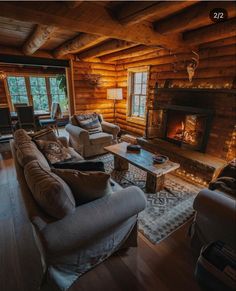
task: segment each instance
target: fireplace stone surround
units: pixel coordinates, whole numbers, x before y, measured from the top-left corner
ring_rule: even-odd
[[[190,147],[181,146],[178,141],[174,143],[166,138],[166,130],[154,123],[150,125],[150,120],[153,117],[147,116],[147,125],[149,122],[149,137],[146,130],[145,138],[138,139],[139,144],[153,152],[157,153],[161,153],[169,156],[171,160],[178,162],[181,166],[177,174],[188,180],[207,185],[227,162],[230,144],[233,135],[235,130],[235,126],[236,98],[234,90],[213,90],[176,89],[172,88],[170,89],[160,89],[158,93],[157,102],[157,109],[167,108],[169,110],[183,107],[198,109],[200,110],[197,114],[202,114],[208,116],[207,127],[205,139],[205,143],[201,149],[194,149]],[[148,99],[148,108],[151,112],[154,108],[154,96],[151,89]],[[165,118],[162,114],[160,110],[158,118]]]

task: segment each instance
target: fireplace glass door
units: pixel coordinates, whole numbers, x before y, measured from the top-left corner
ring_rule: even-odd
[[[177,144],[184,148],[188,148],[194,150],[201,150],[202,145],[204,136],[205,128],[206,130],[207,116],[204,114],[192,114],[181,111],[169,110],[168,112],[166,128],[166,139],[169,141]]]

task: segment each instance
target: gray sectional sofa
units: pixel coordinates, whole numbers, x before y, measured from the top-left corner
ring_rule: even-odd
[[[65,213],[59,219],[48,215],[48,206],[50,211],[63,199],[62,193],[70,191],[65,182],[53,173],[46,159],[31,140],[24,130],[19,129],[15,134],[15,139],[11,141],[11,148],[15,164],[18,179],[30,222],[32,226],[35,237],[36,243],[40,252],[44,273],[44,281],[46,285],[52,284],[51,291],[55,286],[60,290],[67,290],[77,278],[107,258],[119,249],[129,247],[133,247],[137,246],[137,219],[138,213],[144,209],[146,205],[146,200],[143,192],[138,188],[134,186],[124,189],[114,182],[113,193],[93,201],[89,203],[78,206],[73,209],[65,209]],[[45,205],[45,195],[50,196],[50,205],[46,205],[46,209],[41,205]],[[79,158],[84,159],[71,148],[69,150]],[[66,139],[60,138],[66,147]],[[51,188],[52,192],[48,192]]]

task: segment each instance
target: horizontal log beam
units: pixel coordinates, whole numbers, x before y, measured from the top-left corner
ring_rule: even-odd
[[[159,21],[155,23],[154,28],[159,32],[165,34],[171,34],[188,30],[191,30],[198,27],[208,25],[213,23],[209,17],[211,10],[219,7],[219,3],[215,1],[202,2],[201,2],[191,6],[178,13],[174,15]],[[229,2],[221,2],[220,7],[225,9],[228,13],[228,17],[232,18],[236,16],[236,6],[234,2]]]
[[[66,6],[67,6],[72,9],[79,7],[84,1],[65,1]]]
[[[192,5],[198,1],[165,1],[157,3],[156,1],[150,2],[132,2],[124,3],[116,15],[118,20],[123,24],[129,25],[133,25],[143,21],[146,21],[152,18],[163,18],[182,9],[191,5]]]
[[[100,58],[102,62],[106,62],[115,61],[132,57],[135,57],[158,50],[158,48],[148,47],[143,45],[140,45],[133,47],[120,51],[105,55],[105,56],[100,57]]]
[[[42,2],[38,2],[34,1],[33,3],[27,2],[21,2],[20,5],[15,2],[1,2],[0,16],[7,18],[12,18],[17,20],[51,26],[56,26],[63,29],[69,29],[70,31],[90,33],[108,37],[109,38],[119,39],[140,44],[149,45],[167,46],[169,48],[174,48],[182,46],[181,40],[179,35],[173,36],[170,38],[155,32],[150,24],[146,23],[139,23],[130,27],[128,29],[113,18],[104,6],[96,4],[97,3],[87,1],[83,3],[78,11],[71,9],[63,10],[63,3],[57,2],[48,2],[43,5]]]
[[[227,67],[221,68],[217,67],[219,68],[210,68],[196,69],[195,74],[193,78],[205,78],[224,77],[228,77],[235,76],[236,71],[235,67]],[[184,78],[188,79],[187,69],[186,71],[186,69],[182,71],[172,72],[174,71],[160,72],[151,74],[151,79],[159,80],[160,79],[184,79]]]
[[[23,46],[22,50],[25,55],[31,55],[37,51],[42,46],[51,38],[56,30],[56,27],[54,26],[41,25],[37,25],[36,28],[31,36],[28,38]]]
[[[96,46],[86,51],[79,54],[78,57],[80,59],[85,61],[90,59],[94,57],[98,57],[103,55],[108,54],[112,52],[118,51],[131,47],[135,46],[136,44],[121,40],[110,40],[106,42]]]
[[[170,55],[166,55],[149,59],[147,58],[137,61],[135,61],[135,57],[132,62],[124,63],[119,63],[118,61],[118,64],[116,68],[118,71],[126,69],[130,67],[134,67],[146,65],[161,65],[165,64],[176,63],[189,60],[192,58],[193,54],[191,53],[181,53],[179,54],[174,55],[174,54]],[[214,48],[205,49],[200,51],[199,50],[200,63],[202,59],[206,59],[210,57],[214,57],[230,55],[235,55],[236,47],[235,45],[231,45],[229,46]]]
[[[60,58],[60,57],[69,53],[77,53],[81,51],[97,44],[107,39],[107,37],[100,36],[89,34],[83,33],[73,39],[68,41],[57,48],[53,53],[55,57]]]
[[[235,36],[236,32],[236,18],[234,18],[227,21],[223,22],[222,22],[205,27],[195,30],[183,33],[183,38],[186,43],[193,45],[200,44],[221,39],[222,38],[231,37]]]
[[[235,46],[236,42],[236,37],[235,36],[231,37],[222,39],[207,43],[205,43],[199,46],[199,49],[212,48],[225,46],[234,44]]]

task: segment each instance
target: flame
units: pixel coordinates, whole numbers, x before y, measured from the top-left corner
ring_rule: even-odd
[[[182,120],[181,125],[181,130],[184,131],[184,122]]]

